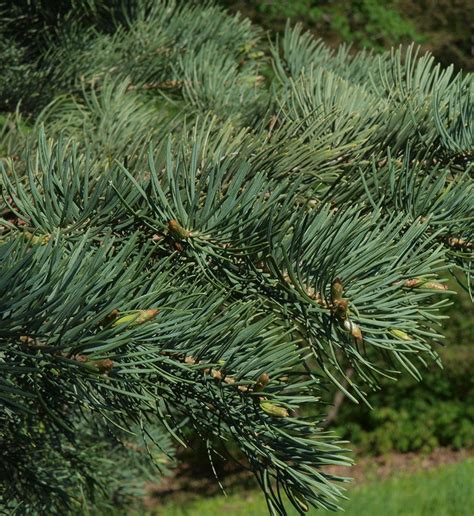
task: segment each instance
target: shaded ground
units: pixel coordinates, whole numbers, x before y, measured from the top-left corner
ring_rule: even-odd
[[[474,450],[454,450],[447,448],[438,448],[428,454],[410,453],[393,453],[378,457],[362,457],[356,460],[356,464],[352,467],[348,473],[347,468],[331,468],[331,472],[341,475],[350,475],[356,484],[371,480],[376,478],[380,480],[388,478],[399,473],[412,473],[429,470],[442,466],[459,462],[474,456]]]
[[[355,458],[356,464],[351,468],[333,467],[325,469],[336,475],[352,477],[355,486],[374,480],[384,480],[399,474],[410,474],[430,470],[464,461],[469,458],[474,458],[474,450],[454,450],[446,448],[439,448],[428,454],[408,453],[393,453],[378,457],[365,457]],[[159,484],[148,484],[147,489],[148,495],[145,503],[146,509],[154,509],[160,505],[172,502],[176,504],[187,503],[204,496],[211,497],[223,493],[218,483],[208,468],[208,464],[204,464],[201,473],[197,468],[184,465],[178,469],[175,475]],[[242,492],[244,498],[245,492],[255,490],[256,484],[251,474],[234,464],[228,464],[225,470],[219,473],[219,479],[226,493]]]

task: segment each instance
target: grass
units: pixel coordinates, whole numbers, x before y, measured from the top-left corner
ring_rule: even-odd
[[[474,460],[469,459],[462,462],[419,473],[398,475],[383,481],[374,481],[358,486],[351,487],[348,492],[349,500],[343,503],[344,516],[472,516],[474,512]],[[261,516],[267,514],[266,505],[260,493],[253,491],[244,493],[200,499],[187,503],[180,504],[173,502],[160,508],[152,514],[163,516],[214,516],[218,514],[233,516]],[[315,515],[330,514],[314,510],[309,513]],[[289,514],[296,515],[296,511],[289,510]]]

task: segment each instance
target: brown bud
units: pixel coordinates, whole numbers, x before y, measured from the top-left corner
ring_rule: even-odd
[[[102,324],[104,324],[105,325],[110,323],[117,319],[120,313],[118,309],[113,309],[109,314],[108,313],[102,322]]]
[[[258,392],[264,389],[268,383],[269,381],[269,375],[266,373],[262,373],[257,380],[255,386],[254,391]]]
[[[422,278],[413,278],[405,281],[403,285],[408,288],[421,288],[433,290],[446,290],[449,288],[446,284],[433,280],[429,280]]]
[[[213,369],[211,369],[211,376],[215,379],[219,381],[223,379],[223,375],[221,371]]]
[[[340,278],[336,278],[332,283],[331,288],[331,299],[334,304],[342,299],[343,291],[344,291],[341,279]]]
[[[184,248],[182,244],[179,242],[173,242],[173,247],[176,251],[180,253],[183,252]]]
[[[173,219],[168,222],[168,228],[170,235],[174,238],[182,239],[186,239],[190,237],[191,236],[191,232],[183,228],[177,220]]]
[[[135,321],[136,324],[142,324],[154,318],[159,312],[159,310],[155,309],[149,309],[147,310],[143,310],[139,311],[139,314]]]
[[[449,237],[447,240],[448,244],[453,247],[461,249],[470,250],[474,248],[474,243],[461,238],[453,237]]]
[[[123,316],[113,322],[113,326],[117,326],[121,324],[139,325],[149,321],[155,317],[160,311],[156,309],[149,309],[147,310],[139,310],[134,313]]]
[[[344,320],[343,325],[344,329],[350,333],[356,340],[360,344],[363,340],[362,333],[360,327],[352,321],[348,319]]]
[[[334,301],[333,306],[334,313],[337,317],[341,319],[345,319],[347,317],[348,311],[348,300],[344,298],[337,300]]]
[[[114,366],[113,360],[109,359],[103,359],[101,360],[93,361],[89,362],[89,364],[95,367],[99,372],[104,373],[110,372]]]
[[[404,287],[411,288],[415,288],[422,284],[424,280],[423,280],[419,278],[413,278],[406,280],[403,284]]]
[[[32,347],[42,347],[43,345],[41,344],[35,339],[31,337],[27,336],[20,336],[19,339],[22,344]]]

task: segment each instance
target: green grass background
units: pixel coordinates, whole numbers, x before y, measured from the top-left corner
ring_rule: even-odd
[[[350,498],[342,506],[346,516],[474,516],[474,460],[470,459],[456,464],[414,474],[400,474],[383,481],[373,481],[360,485],[353,485],[347,489]],[[258,516],[267,514],[265,501],[258,491],[250,491],[226,496],[222,495],[210,498],[204,498],[188,503],[174,502],[159,508],[151,514],[155,516],[214,516],[218,514],[233,516]],[[328,512],[311,510],[308,514],[329,514]],[[289,515],[299,514],[289,507]]]

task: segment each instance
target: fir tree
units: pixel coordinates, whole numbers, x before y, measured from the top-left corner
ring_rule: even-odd
[[[1,37],[16,43],[0,59],[7,72],[0,80],[0,92],[8,91],[5,81],[21,72],[25,81],[2,99],[5,109],[20,101],[19,110],[7,120],[1,133],[0,270],[0,399],[1,499],[5,509],[26,513],[76,512],[96,504],[114,505],[117,462],[129,481],[143,462],[156,465],[155,476],[173,464],[173,445],[185,442],[190,428],[206,442],[212,458],[214,442],[233,443],[260,484],[271,513],[286,514],[284,497],[301,513],[312,506],[336,510],[344,479],[332,476],[327,465],[350,465],[345,445],[322,425],[329,406],[321,401],[327,384],[337,385],[354,403],[363,403],[382,375],[395,378],[404,369],[417,378],[427,361],[437,361],[447,276],[459,270],[469,290],[472,259],[474,203],[472,173],[472,75],[441,68],[429,55],[419,56],[413,47],[378,54],[331,50],[298,27],[288,27],[282,39],[268,46],[261,30],[239,16],[231,16],[213,4],[137,0],[124,6],[119,2],[75,2],[53,14],[46,4],[35,11],[33,29],[26,34],[7,25]],[[19,1],[14,9],[5,2],[2,8],[18,26],[34,6]],[[21,123],[21,112],[30,119],[28,129]],[[101,489],[107,493],[100,502],[93,499]]]

